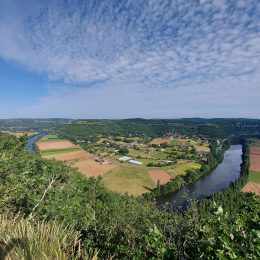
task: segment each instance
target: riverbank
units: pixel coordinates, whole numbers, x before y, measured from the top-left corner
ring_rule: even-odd
[[[225,151],[231,146],[227,140],[222,143],[224,144],[219,145],[219,141],[213,141],[210,146],[211,150],[210,154],[208,156],[207,163],[203,165],[200,169],[192,171],[187,171],[187,173],[183,176],[178,176],[169,182],[164,185],[157,186],[156,188],[149,193],[145,194],[146,197],[151,197],[155,198],[160,196],[164,196],[168,194],[176,192],[181,189],[181,188],[196,182],[198,180],[204,176],[211,173],[222,161],[224,157],[224,155]]]
[[[206,198],[218,191],[228,188],[232,182],[234,182],[239,178],[240,174],[240,165],[242,161],[241,154],[242,156],[242,145],[231,145],[229,149],[225,152],[223,161],[210,173],[203,176],[195,182],[191,184],[183,186],[180,190],[164,195],[157,197],[156,199],[159,205],[163,205],[167,202],[176,207],[186,207],[188,202],[187,198],[192,198],[197,200],[201,200]]]

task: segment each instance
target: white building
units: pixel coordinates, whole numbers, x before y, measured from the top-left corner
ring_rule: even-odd
[[[139,161],[134,160],[130,160],[127,162],[137,165],[141,165],[144,163]]]
[[[119,157],[118,160],[124,162],[131,160],[131,157],[123,156],[121,157]]]

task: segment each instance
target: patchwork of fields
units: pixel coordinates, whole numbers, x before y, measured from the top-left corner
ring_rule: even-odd
[[[109,164],[103,165],[95,161],[93,155],[85,151],[78,145],[76,145],[71,142],[67,140],[62,139],[55,135],[46,135],[39,140],[36,144],[41,154],[44,158],[55,159],[59,160],[64,161],[77,168],[78,168],[81,173],[89,177],[102,175],[107,172],[114,168],[117,165]]]
[[[157,138],[148,143],[144,143],[142,139],[134,137],[126,139],[123,137],[118,137],[116,141],[106,138],[101,138],[91,145],[91,152],[82,149],[80,145],[63,139],[56,135],[44,135],[36,144],[41,154],[45,158],[52,158],[63,161],[76,168],[84,175],[88,177],[95,176],[93,177],[102,176],[104,184],[110,190],[121,193],[128,193],[134,195],[140,195],[154,188],[159,184],[161,185],[166,183],[176,176],[185,174],[187,170],[200,168],[201,164],[192,159],[178,159],[176,162],[169,160],[169,156],[173,155],[180,156],[185,153],[189,155],[192,147],[197,151],[204,151],[204,153],[209,151],[208,145],[191,139],[171,138]],[[133,165],[127,162],[120,162],[117,160],[121,155],[110,152],[116,149],[108,149],[106,146],[114,148],[112,146],[124,147],[128,149],[128,156],[145,164],[141,165]],[[162,165],[159,167],[154,167],[154,165],[167,160],[174,163]],[[106,163],[103,163],[97,160],[97,156],[105,159]],[[153,148],[151,145],[155,145]]]
[[[250,162],[249,181],[242,190],[245,192],[253,192],[259,195],[260,195],[260,140],[254,139],[253,139],[251,144],[250,147]]]
[[[56,135],[44,135],[36,144],[41,154],[44,158],[55,159],[63,161],[76,168],[84,175],[88,177],[92,177],[103,176],[104,185],[110,190],[122,193],[126,192],[133,195],[140,195],[155,187],[155,184],[149,176],[148,171],[134,166],[130,169],[124,165],[121,165],[115,161],[111,160],[106,164],[102,164],[96,161],[94,155],[84,150],[78,145],[76,145],[69,141],[60,138]]]

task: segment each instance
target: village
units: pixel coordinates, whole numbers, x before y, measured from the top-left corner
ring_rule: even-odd
[[[112,161],[116,160],[122,163],[127,163],[140,166],[143,165],[150,167],[164,167],[173,165],[179,161],[177,160],[187,160],[199,162],[206,162],[206,154],[210,151],[208,141],[207,139],[194,138],[194,139],[177,135],[173,136],[169,136],[147,140],[147,138],[143,139],[139,137],[128,138],[120,137],[113,138],[113,137],[100,138],[99,140],[92,142],[88,141],[87,143],[80,141],[81,145],[89,152],[97,155],[95,160],[101,164],[107,164]]]

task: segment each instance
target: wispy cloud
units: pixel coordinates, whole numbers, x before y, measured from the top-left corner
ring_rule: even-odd
[[[130,94],[134,91],[145,100],[148,95],[150,99],[145,102],[150,106],[159,104],[157,97],[164,93],[168,94],[164,97],[168,106],[159,115],[173,113],[170,101],[192,90],[198,97],[193,96],[194,100],[200,100],[200,94],[206,98],[217,96],[219,91],[230,93],[235,89],[241,94],[246,87],[249,91],[255,91],[255,85],[248,85],[244,79],[254,80],[259,85],[260,61],[260,2],[256,0],[204,0],[196,1],[178,0],[174,1],[166,0],[141,1],[137,0],[115,1],[111,0],[95,1],[10,1],[0,0],[0,57],[20,62],[29,68],[48,75],[50,80],[62,82],[66,85],[76,85],[81,87],[75,91],[80,91],[79,97],[87,93],[86,98],[92,95],[97,95],[96,99],[107,90]],[[84,90],[83,86],[95,88],[92,93],[88,90]],[[240,97],[236,104],[240,104],[243,97]],[[178,102],[185,110],[185,100],[182,104]],[[49,100],[54,97],[50,93]],[[155,89],[147,94],[151,88]],[[106,103],[109,96],[103,101]]]

